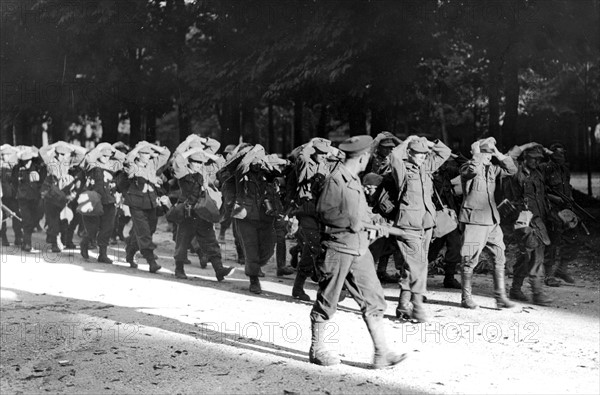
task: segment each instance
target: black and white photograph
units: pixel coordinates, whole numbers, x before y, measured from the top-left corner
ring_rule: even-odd
[[[0,393],[9,394],[600,394],[600,0],[0,0]]]

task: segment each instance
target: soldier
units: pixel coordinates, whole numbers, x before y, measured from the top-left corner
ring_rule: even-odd
[[[460,168],[462,188],[464,192],[464,197],[459,216],[459,220],[463,228],[462,247],[460,251],[462,268],[461,274],[462,280],[462,291],[461,306],[465,308],[474,309],[478,307],[472,299],[472,282],[473,270],[477,264],[482,251],[486,246],[494,258],[494,292],[497,306],[503,308],[511,308],[515,305],[507,299],[504,282],[505,278],[505,246],[503,240],[503,233],[500,227],[500,217],[494,197],[497,176],[505,177],[516,175],[517,169],[511,156],[501,154],[496,147],[494,137],[483,140],[477,141],[471,145],[473,158]],[[497,158],[498,164],[492,163],[492,158]]]
[[[22,220],[23,238],[21,249],[26,252],[30,252],[32,249],[31,235],[38,222],[39,208],[41,197],[41,187],[46,174],[46,168],[39,157],[37,148],[33,147],[24,147],[18,154],[19,161],[12,171],[12,185],[16,186],[17,190],[16,195]]]
[[[566,151],[562,143],[553,143],[546,152],[549,156],[549,161],[540,166],[547,188],[553,214],[549,224],[549,235],[551,242],[545,257],[546,285],[551,286],[560,286],[559,278],[570,284],[574,285],[575,281],[568,271],[568,265],[577,255],[578,234],[576,230],[564,225],[558,215],[559,211],[570,208],[560,195],[572,200],[572,189],[570,183],[570,172],[566,160]]]
[[[0,172],[2,189],[3,193],[2,202],[7,208],[15,213],[19,212],[18,203],[16,197],[16,185],[13,185],[11,181],[12,177],[12,170],[18,161],[18,149],[7,144],[4,144],[0,149],[0,153],[1,157],[0,162]],[[13,216],[12,219],[12,225],[15,237],[14,243],[17,247],[21,245],[22,237],[21,221]],[[4,215],[6,220],[2,222],[1,230],[2,246],[10,246],[10,244],[6,233],[7,231],[8,215]]]
[[[297,235],[301,240],[302,249],[300,253],[301,256],[297,266],[297,272],[292,291],[293,298],[305,301],[310,301],[310,297],[305,293],[304,288],[305,281],[314,274],[316,262],[322,254],[320,226],[315,209],[317,197],[320,193],[323,182],[332,169],[327,160],[327,155],[334,152],[328,140],[317,138],[300,148],[294,166],[294,175],[290,178],[294,180],[295,190],[291,191],[293,203],[298,206],[294,213],[299,223]]]
[[[141,140],[132,151],[127,154],[124,165],[128,176],[129,185],[125,194],[125,202],[129,207],[133,223],[132,231],[126,246],[126,260],[133,268],[135,264],[134,259],[135,252],[139,249],[149,265],[149,271],[155,274],[161,267],[156,261],[153,250],[157,247],[152,241],[152,235],[156,231],[157,221],[157,210],[161,204],[169,204],[168,197],[164,196],[159,199],[156,192],[159,185],[158,173],[168,161],[170,153],[168,148],[155,145]]]
[[[403,239],[399,239],[400,250],[408,268],[408,276],[400,282],[401,291],[396,316],[408,316],[420,322],[426,322],[427,318],[423,305],[423,295],[426,291],[426,287],[428,264],[428,251],[435,222],[436,211],[432,201],[432,184],[431,173],[437,170],[450,156],[451,152],[449,148],[440,141],[432,142],[423,137],[409,136],[405,141],[394,149],[390,156],[390,163],[394,178],[398,186],[400,204],[396,226],[404,230],[406,235]]]
[[[385,131],[377,135],[373,143],[373,152],[366,169],[365,173],[383,174],[389,167],[389,155],[394,148],[402,142],[390,132]]]
[[[544,255],[545,246],[551,244],[545,224],[548,218],[549,210],[544,182],[544,177],[539,168],[540,161],[544,156],[541,146],[533,142],[520,147],[516,147],[511,150],[511,156],[515,157],[523,150],[523,160],[520,164],[516,174],[511,180],[511,189],[513,198],[521,210],[522,225],[519,231],[522,237],[519,238],[519,253],[514,268],[513,282],[509,295],[511,299],[522,301],[529,301],[521,289],[524,279],[528,276],[533,294],[533,303],[542,306],[548,305],[553,301],[544,292],[542,286]]]
[[[173,157],[173,170],[181,191],[179,202],[184,205],[184,220],[178,224],[177,229],[175,253],[174,257],[176,266],[175,277],[182,279],[188,278],[183,268],[187,260],[187,254],[192,238],[196,236],[208,261],[212,263],[217,280],[222,281],[235,270],[231,267],[223,267],[222,262],[221,250],[215,234],[214,225],[210,222],[197,216],[193,209],[201,195],[205,193],[210,184],[214,183],[217,171],[224,162],[223,158],[205,151],[209,143],[217,140],[202,138],[196,135],[190,135],[176,150]]]
[[[69,173],[71,162],[71,157],[77,150],[82,158],[85,153],[85,149],[62,141],[43,147],[38,151],[46,165],[47,171],[47,176],[45,177],[41,191],[41,195],[44,201],[44,210],[47,226],[47,232],[46,243],[51,244],[51,252],[62,252],[57,243],[57,237],[61,230],[61,212],[69,202],[75,199],[75,178]]]
[[[259,295],[262,291],[259,279],[261,268],[267,264],[274,252],[275,243],[274,222],[276,217],[281,214],[282,207],[278,205],[279,201],[273,184],[274,178],[281,174],[279,167],[288,163],[272,155],[266,155],[262,146],[256,145],[249,151],[245,155],[236,169],[236,206],[233,210],[233,217],[239,233],[245,257],[245,273],[250,279],[249,291]]]
[[[94,216],[88,215],[82,216],[85,233],[80,246],[80,252],[83,258],[89,260],[88,250],[91,240],[96,240],[99,248],[99,254],[97,260],[100,263],[112,264],[114,262],[106,255],[110,237],[114,229],[114,224],[116,216],[116,181],[115,174],[122,169],[126,155],[113,147],[107,143],[101,143],[89,153],[86,159],[87,164],[86,175],[86,189],[94,191],[100,195],[103,212],[102,216]]]
[[[220,228],[218,240],[221,242],[225,242],[225,236],[227,229],[231,226],[232,222],[232,220],[231,216],[225,216],[225,217],[220,224]],[[236,146],[232,144],[228,144],[225,148],[223,152],[225,159],[227,159],[231,153],[232,152],[233,152],[236,147]],[[238,243],[236,240],[236,244]]]
[[[385,329],[383,323],[383,316],[386,306],[383,290],[376,276],[373,259],[368,248],[369,243],[368,234],[364,229],[364,224],[371,222],[368,205],[358,176],[366,167],[370,154],[372,138],[365,135],[356,136],[344,141],[339,147],[347,155],[344,163],[336,168],[326,180],[315,210],[326,227],[326,238],[324,245],[326,252],[324,261],[318,261],[319,281],[319,289],[316,300],[310,314],[312,335],[309,359],[311,363],[326,366],[340,364],[340,359],[325,347],[324,340],[326,325],[336,311],[339,297],[344,284],[360,308],[374,345],[373,367],[377,369],[398,364],[404,360],[406,356],[389,350],[385,337]]]

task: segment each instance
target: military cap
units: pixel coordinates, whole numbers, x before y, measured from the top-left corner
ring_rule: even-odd
[[[568,209],[562,209],[558,214],[559,217],[562,221],[564,225],[571,229],[575,228],[578,224],[579,223],[579,219],[574,212]]]
[[[390,138],[384,138],[379,144],[380,146],[385,147],[395,147],[396,145],[396,143]]]
[[[537,146],[526,150],[523,154],[525,157],[534,158],[542,158],[545,156],[544,155],[540,147]]]
[[[493,146],[490,142],[485,141],[480,144],[480,152],[483,153],[493,153],[495,152]]]
[[[199,162],[204,163],[208,161],[208,158],[205,152],[201,151],[200,151],[193,154],[188,157],[188,160],[194,162]]]
[[[99,144],[96,147],[96,149],[99,153],[99,155],[104,156],[111,156],[113,153],[113,146],[108,143],[104,142]]]
[[[384,178],[382,176],[375,173],[369,173],[364,176],[362,180],[362,184],[366,186],[369,185],[379,186]]]
[[[152,148],[150,145],[144,145],[137,151],[140,153],[152,154],[153,153],[153,149]]]
[[[408,145],[408,149],[418,153],[427,153],[429,152],[429,148],[427,144],[427,140],[426,139],[421,137],[422,138],[415,139],[410,141]]]
[[[556,151],[554,150],[560,149],[565,150],[565,148],[563,144],[559,142],[555,142],[550,146],[550,150],[552,151]]]
[[[372,136],[366,135],[358,135],[345,140],[339,145],[339,149],[345,153],[347,158],[352,158],[357,157],[364,153],[369,151],[371,147],[373,140]]]
[[[73,151],[73,149],[67,145],[65,144],[58,144],[55,148],[55,152],[59,154],[71,154]]]

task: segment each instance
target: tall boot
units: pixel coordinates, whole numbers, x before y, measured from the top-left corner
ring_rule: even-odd
[[[135,255],[136,251],[132,248],[130,247],[128,238],[127,240],[126,238],[126,244],[125,248],[126,252],[126,256],[125,258],[127,263],[129,263],[130,267],[133,268],[137,268],[138,266],[136,262],[135,261]]]
[[[258,276],[250,276],[249,278],[250,280],[249,291],[255,294],[261,294],[262,292],[260,281]]]
[[[560,287],[560,281],[556,278],[555,274],[558,266],[558,262],[552,257],[550,260],[544,263],[545,278],[544,281],[545,284],[550,287]]]
[[[531,276],[529,280],[532,289],[533,297],[533,303],[537,305],[546,306],[552,303],[553,300],[544,293],[540,278],[531,278]]]
[[[511,288],[509,294],[510,299],[515,300],[526,302],[530,301],[529,300],[525,294],[521,290],[524,279],[524,278],[514,275],[513,280]]]
[[[107,246],[100,246],[99,249],[99,255],[97,259],[97,261],[100,263],[104,263],[111,264],[114,262],[108,257],[107,252]]]
[[[411,319],[413,311],[413,307],[411,302],[411,298],[412,294],[410,291],[401,289],[400,292],[398,305],[396,309],[396,318],[402,318],[400,317]]]
[[[558,263],[555,275],[557,277],[569,284],[575,284],[575,280],[570,274],[568,271],[568,260],[559,258],[560,262]]]
[[[506,295],[505,284],[505,277],[504,268],[498,268],[494,270],[493,280],[494,284],[494,292],[497,308],[510,308],[515,307],[515,304],[508,300]]]
[[[472,300],[472,280],[473,272],[472,268],[468,268],[463,266],[461,274],[462,284],[461,306],[465,308],[472,309],[477,309],[478,305]]]
[[[31,233],[24,232],[23,237],[22,246],[21,244],[21,249],[26,252],[31,252],[32,248],[31,241]]]
[[[175,274],[176,278],[182,279],[186,279],[188,278],[184,270],[184,264],[186,264],[182,261],[176,261],[175,264]]]
[[[447,262],[447,260],[444,264],[445,278],[444,276],[443,284],[444,288],[451,289],[462,289],[461,283],[456,280],[454,276],[456,272],[457,263],[453,262]]]
[[[226,277],[230,276],[234,272],[235,268],[233,267],[224,267],[222,264],[221,258],[213,258],[212,261],[212,265],[215,272],[216,277],[219,282],[223,281]]]
[[[86,260],[90,259],[89,258],[88,247],[89,249],[89,242],[87,237],[84,237],[81,242],[80,245],[80,253],[82,257]]]
[[[311,340],[311,346],[309,352],[309,361],[311,363],[323,366],[329,366],[336,365],[341,363],[339,357],[325,347],[324,342],[324,338],[326,334],[326,322],[316,322],[311,319],[311,329],[312,333]]]
[[[58,245],[57,240],[57,236],[54,236],[49,238],[50,241],[49,242],[51,245],[51,252],[56,253],[58,253],[62,252],[62,251]]]
[[[297,272],[292,291],[292,298],[297,299],[304,301],[308,301],[307,302],[311,300],[309,296],[305,293],[304,289],[304,285],[307,278],[305,274],[299,271]]]
[[[154,254],[152,250],[144,250],[143,249],[142,254],[146,260],[149,265],[149,272],[151,273],[155,273],[162,268],[156,261],[155,255]]]
[[[399,354],[389,350],[387,342],[385,338],[385,330],[381,316],[365,316],[364,319],[372,339],[374,346],[373,369],[381,369],[389,366],[393,366],[401,362],[406,359],[407,354]]]
[[[421,323],[428,322],[428,318],[423,304],[423,294],[417,294],[413,293],[412,296],[413,311],[412,315],[412,319],[417,321]]]

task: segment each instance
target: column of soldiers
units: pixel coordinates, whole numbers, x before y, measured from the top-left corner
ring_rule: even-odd
[[[98,262],[112,264],[107,252],[111,236],[123,237],[124,218],[131,217],[132,224],[125,248],[125,261],[137,269],[135,254],[139,250],[152,274],[160,270],[153,240],[160,214],[176,225],[174,257],[175,277],[186,280],[185,265],[190,264],[188,253],[194,238],[204,263],[211,262],[218,282],[232,274],[235,268],[223,266],[220,242],[231,223],[239,262],[243,265],[251,293],[261,294],[262,269],[274,254],[277,236],[282,243],[282,224],[295,215],[300,226],[297,235],[299,256],[296,271],[286,265],[285,259],[277,259],[277,277],[295,274],[291,297],[310,302],[304,286],[308,278],[318,283],[318,294],[311,313],[312,339],[310,362],[323,365],[339,364],[339,359],[324,347],[323,332],[346,289],[359,305],[375,346],[374,367],[379,368],[399,363],[406,357],[388,350],[383,331],[382,316],[386,306],[381,282],[398,281],[400,290],[396,315],[420,322],[429,320],[424,306],[431,245],[436,252],[444,251],[444,287],[461,289],[461,307],[477,309],[472,294],[473,272],[485,247],[493,257],[494,294],[498,307],[509,308],[515,306],[509,299],[530,301],[522,291],[523,280],[529,279],[535,304],[548,305],[551,301],[541,285],[559,286],[559,279],[573,283],[567,264],[573,259],[577,218],[567,209],[571,195],[564,146],[555,143],[548,150],[535,142],[515,147],[503,155],[492,138],[480,140],[471,145],[471,160],[455,154],[442,142],[411,135],[403,141],[386,131],[375,138],[359,136],[348,139],[335,148],[329,140],[317,138],[295,149],[286,161],[268,152],[260,145],[227,146],[226,159],[219,154],[220,142],[192,134],[171,154],[168,149],[143,141],[130,150],[122,144],[102,143],[88,153],[80,147],[60,142],[42,148],[1,146],[4,219],[11,216],[16,245],[26,252],[32,251],[31,236],[43,215],[46,219],[48,248],[55,252],[76,247],[71,239],[78,223],[81,231],[80,254],[87,261],[94,244],[98,244]],[[502,179],[502,191],[519,215],[515,228],[520,235],[512,285],[508,297],[505,288],[505,249],[501,217],[496,201],[496,182]],[[431,243],[439,205],[448,206],[457,213],[459,227]],[[460,203],[448,179],[460,176],[463,196]],[[386,275],[389,256],[394,257],[397,276]],[[171,202],[166,186],[178,186],[178,198]],[[2,246],[9,246],[5,219],[2,224]],[[214,224],[221,221],[221,231],[217,240]],[[453,278],[460,267],[461,283]]]

